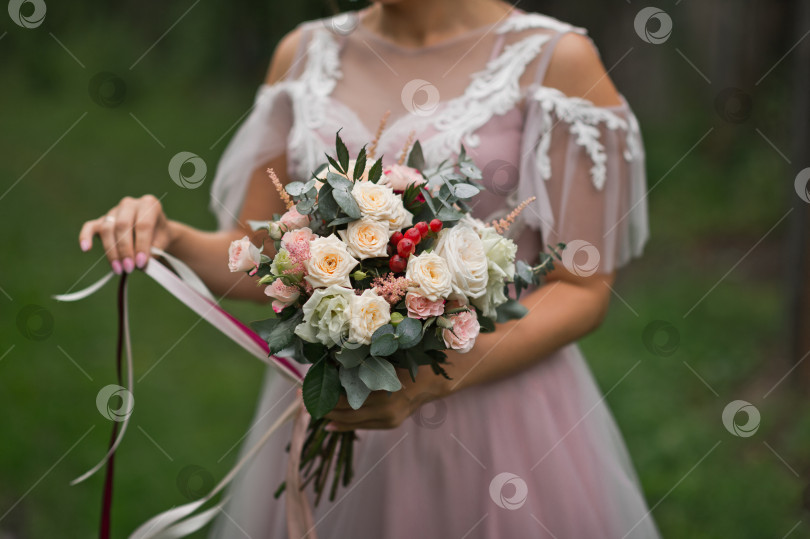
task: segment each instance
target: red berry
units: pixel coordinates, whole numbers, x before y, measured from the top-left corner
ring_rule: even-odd
[[[431,231],[435,233],[437,233],[442,229],[443,225],[442,221],[438,219],[432,219],[429,225]]]
[[[415,245],[413,241],[406,237],[398,242],[397,247],[397,251],[400,257],[406,258],[412,254],[415,250]]]
[[[406,259],[398,255],[395,255],[390,258],[389,262],[389,266],[391,270],[395,273],[399,273],[404,272],[407,266],[407,262]]]
[[[402,232],[398,231],[397,231],[395,232],[394,232],[390,239],[390,243],[394,244],[392,245],[397,245],[399,242],[404,236]]]
[[[422,235],[418,229],[414,228],[409,228],[405,233],[404,237],[411,240],[414,244],[418,244],[422,237]]]
[[[415,224],[414,228],[419,231],[421,237],[425,237],[428,233],[429,229],[427,222],[422,221]]]

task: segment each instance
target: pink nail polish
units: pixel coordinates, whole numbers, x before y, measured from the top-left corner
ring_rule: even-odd
[[[137,267],[141,269],[145,267],[148,259],[146,254],[142,252],[138,252],[135,258],[135,263]]]
[[[81,250],[85,252],[89,250],[91,247],[91,241],[85,239],[80,242],[80,246]]]
[[[127,257],[123,260],[123,268],[126,273],[132,273],[133,270],[134,272],[134,263],[132,259],[133,258]]]
[[[115,260],[111,263],[111,264],[113,272],[118,275],[122,275],[122,267],[119,261]]]

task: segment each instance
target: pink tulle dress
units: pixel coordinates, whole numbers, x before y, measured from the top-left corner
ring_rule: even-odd
[[[568,243],[576,271],[609,273],[640,253],[647,238],[644,157],[638,125],[628,105],[602,108],[544,85],[545,73],[556,44],[566,33],[584,31],[548,17],[516,10],[497,23],[421,49],[402,48],[364,27],[361,12],[301,24],[302,40],[292,69],[280,83],[259,88],[255,106],[229,145],[219,165],[212,193],[212,206],[222,227],[234,227],[252,171],[285,153],[291,178],[306,179],[331,148],[338,128],[353,155],[372,138],[385,111],[392,112],[377,151],[390,163],[395,162],[412,131],[421,142],[428,168],[457,153],[462,144],[483,171],[487,189],[474,200],[473,215],[486,221],[502,216],[527,197],[537,197],[511,230],[519,246],[518,258],[532,261],[544,244]],[[397,429],[360,431],[355,450],[355,480],[333,503],[323,499],[314,512],[317,534],[322,539],[376,538],[650,538],[659,537],[620,433],[576,344],[569,344],[518,375],[465,390],[425,406]],[[291,425],[277,432],[231,487],[229,502],[213,529],[213,538],[286,538],[285,499],[274,500],[273,492],[284,479]],[[250,447],[296,396],[291,383],[269,370],[245,447]]]

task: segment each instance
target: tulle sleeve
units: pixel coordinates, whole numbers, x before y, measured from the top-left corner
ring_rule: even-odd
[[[581,273],[609,273],[640,255],[648,236],[648,224],[644,154],[638,122],[626,102],[617,107],[598,107],[583,99],[568,97],[556,89],[539,86],[529,91],[520,167],[521,176],[519,191],[522,200],[533,196],[537,199],[522,214],[529,227],[541,230],[545,244],[567,243],[568,247],[564,253],[564,259],[583,250],[588,258],[572,259],[574,264],[584,263]]]
[[[212,187],[210,207],[217,218],[219,229],[230,229],[236,225],[236,218],[240,212],[251,177],[257,168],[286,152],[288,136],[292,128],[293,114],[288,81],[282,81],[272,85],[262,85],[257,92],[254,104],[247,117],[229,143],[220,160]]]

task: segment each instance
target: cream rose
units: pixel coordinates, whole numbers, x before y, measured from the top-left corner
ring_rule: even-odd
[[[452,284],[453,292],[464,297],[477,298],[485,294],[488,281],[488,260],[481,240],[477,232],[462,222],[453,227],[443,229],[439,234],[434,252],[442,257],[446,262],[452,276]]]
[[[236,240],[232,242],[229,248],[229,260],[228,264],[230,272],[248,271],[256,269],[261,260],[261,252],[259,248],[252,244],[248,236],[244,236],[241,240]]]
[[[335,285],[350,287],[349,275],[354,267],[358,264],[358,260],[352,257],[347,250],[346,246],[335,234],[327,237],[320,237],[310,242],[310,255],[305,264],[308,275],[304,278],[315,288],[322,288]]]
[[[390,307],[387,301],[381,297],[372,289],[366,289],[361,296],[352,295],[350,306],[351,314],[351,320],[349,328],[349,341],[361,344],[371,344],[371,337],[378,328],[390,322],[391,318]]]
[[[406,272],[406,278],[414,282],[418,293],[431,301],[437,301],[445,299],[452,291],[452,275],[445,260],[439,255],[434,253],[424,253],[418,256],[409,256]]]
[[[387,246],[389,238],[389,227],[387,221],[380,221],[367,218],[363,218],[349,223],[346,230],[341,230],[337,232],[347,246],[349,253],[361,260],[376,257],[387,257]]]
[[[351,289],[333,285],[326,288],[315,290],[312,295],[301,308],[304,314],[303,322],[295,327],[294,333],[307,342],[319,342],[327,346],[338,346],[342,345],[349,328],[351,298],[355,295]]]
[[[404,208],[402,201],[397,197],[398,201],[392,215],[388,220],[389,228],[389,233],[391,236],[395,232],[411,227],[413,223],[413,214]]]
[[[355,182],[352,189],[351,193],[358,205],[363,216],[378,220],[388,220],[396,217],[398,211],[398,207],[402,206],[401,198],[395,194],[391,188],[385,185],[377,184],[369,182]]]

